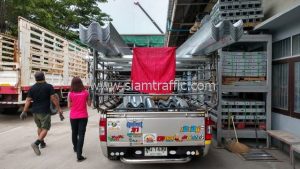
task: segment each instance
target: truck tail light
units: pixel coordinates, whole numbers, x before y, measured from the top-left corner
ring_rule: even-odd
[[[210,117],[206,117],[205,120],[205,140],[212,140],[212,121]]]
[[[107,133],[106,129],[107,123],[106,118],[100,118],[99,127],[99,131],[100,137],[99,135],[100,141],[106,142],[107,140]]]

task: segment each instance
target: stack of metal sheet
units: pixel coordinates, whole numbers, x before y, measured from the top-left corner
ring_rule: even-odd
[[[266,109],[265,107],[266,105],[264,101],[251,100],[239,99],[240,98],[232,99],[224,99],[223,97],[222,102],[222,121],[224,125],[224,126],[229,125],[230,125],[230,120],[232,115],[233,116],[236,124],[239,125],[240,123],[244,125],[244,127],[253,127],[253,125],[258,124],[256,125],[261,125],[266,123]]]
[[[230,77],[266,77],[267,69],[267,53],[265,52],[223,52],[223,76]]]
[[[211,15],[213,19],[213,23],[216,24],[224,20],[228,20],[233,22],[233,23],[239,20],[243,20],[243,22],[246,26],[249,23],[257,23],[261,22],[263,17],[264,17],[262,5],[262,0],[219,0],[216,4],[212,10]]]

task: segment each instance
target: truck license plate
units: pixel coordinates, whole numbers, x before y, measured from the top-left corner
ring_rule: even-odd
[[[146,147],[144,153],[145,151],[144,155],[147,156],[166,156],[168,155],[167,151],[167,147]]]

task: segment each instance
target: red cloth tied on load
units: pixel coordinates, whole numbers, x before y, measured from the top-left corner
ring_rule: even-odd
[[[164,47],[160,48],[133,48],[133,55],[131,71],[131,85],[135,91],[138,91],[143,93],[160,94],[164,94],[171,93],[174,88],[174,83],[176,67],[176,59],[175,57],[176,49],[172,47]]]

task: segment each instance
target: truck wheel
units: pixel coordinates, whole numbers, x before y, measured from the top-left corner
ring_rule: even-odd
[[[58,113],[58,111],[54,104],[51,102],[50,105],[51,115],[54,115]],[[59,94],[55,94],[55,98],[56,96],[59,102],[60,100],[60,99],[58,95]]]

